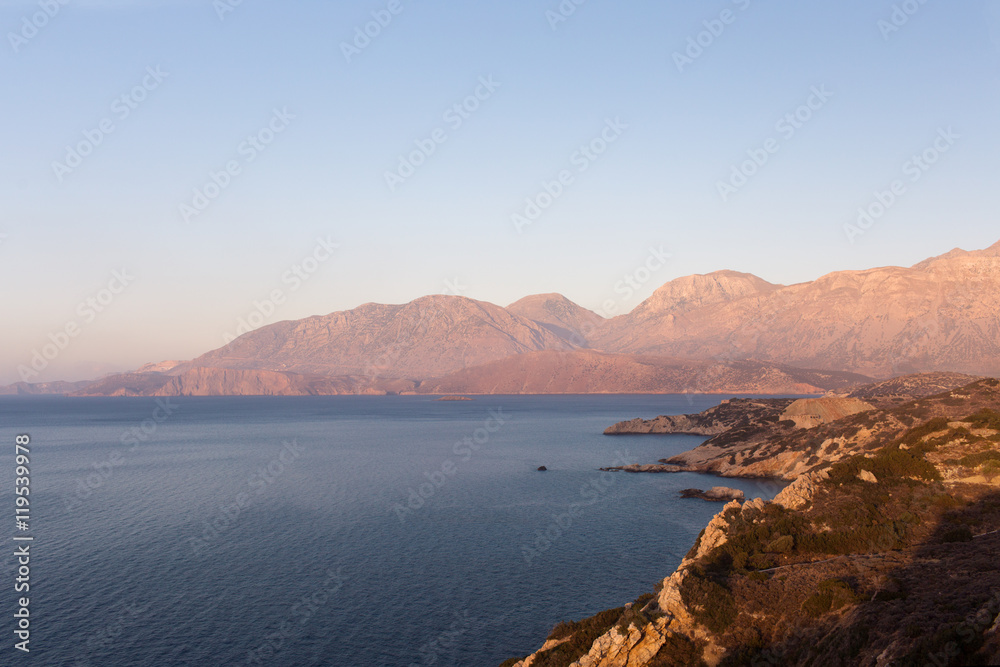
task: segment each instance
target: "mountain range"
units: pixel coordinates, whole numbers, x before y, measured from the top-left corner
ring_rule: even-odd
[[[838,390],[871,379],[925,371],[946,371],[985,375],[1000,375],[1000,241],[989,248],[972,252],[956,249],[912,266],[833,272],[814,281],[787,286],[773,284],[751,274],[723,271],[672,279],[628,314],[606,319],[558,294],[533,295],[504,307],[460,296],[430,295],[402,305],[365,304],[351,310],[265,325],[191,361],[154,363],[130,373],[109,376],[88,384],[10,385],[1,393],[41,393],[61,390],[86,395],[282,395],[365,393],[600,393],[711,392],[808,393]]]

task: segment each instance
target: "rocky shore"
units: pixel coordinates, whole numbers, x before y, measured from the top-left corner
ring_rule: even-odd
[[[717,441],[713,458],[699,452],[695,460],[730,462],[705,466],[721,473],[769,470],[777,479],[795,479],[772,500],[731,500],[714,516],[673,573],[633,603],[580,621],[559,624],[536,653],[504,662],[502,667],[662,667],[670,665],[814,665],[997,664],[1000,660],[1000,574],[994,559],[1000,548],[1000,381],[986,378],[930,396],[921,395],[919,375],[909,381],[914,395],[883,409],[871,407],[880,397],[867,396],[869,408],[834,418],[808,428],[773,420],[757,427],[768,435],[754,446],[773,454],[776,460],[764,467],[734,438]]]

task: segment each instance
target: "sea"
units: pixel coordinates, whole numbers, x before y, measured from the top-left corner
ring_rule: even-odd
[[[656,461],[699,445],[705,438],[679,435],[604,436],[605,427],[625,419],[702,411],[727,396],[691,395],[478,396],[468,401],[439,401],[423,396],[124,398],[0,397],[0,504],[7,519],[1,562],[0,663],[85,667],[214,665],[457,666],[491,667],[536,650],[554,625],[622,605],[645,593],[674,570],[720,504],[678,497],[680,489],[724,484],[769,500],[781,487],[765,481],[725,480],[702,474],[637,474],[600,472],[599,467]],[[16,514],[14,485],[30,488],[28,511]],[[28,443],[20,472],[14,455],[17,436]],[[13,554],[28,548],[27,576]],[[29,655],[14,647],[27,636]]]

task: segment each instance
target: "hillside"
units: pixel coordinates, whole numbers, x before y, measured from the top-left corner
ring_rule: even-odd
[[[548,329],[561,338],[571,341],[580,346],[585,346],[587,338],[605,321],[601,316],[574,303],[560,294],[542,294],[525,297],[507,306],[506,311],[532,321]]]
[[[752,361],[704,362],[635,355],[614,355],[587,350],[569,352],[545,351],[527,353],[476,367],[466,369],[420,385],[419,393],[525,394],[564,393],[706,393],[805,394],[845,388],[871,379],[857,374],[820,372]]]
[[[367,304],[352,310],[265,326],[238,338],[229,344],[188,362],[190,367],[272,370],[328,376],[358,376],[420,379],[440,376],[460,369],[542,349],[573,349],[574,345],[538,324],[495,305],[457,296],[428,296],[403,305]]]
[[[633,603],[577,622],[559,623],[538,653],[504,662],[505,667],[655,667],[695,665],[924,665],[997,664],[1000,659],[1000,571],[995,567],[1000,538],[1000,380],[985,379],[939,394],[864,414],[874,422],[900,424],[900,428],[879,431],[857,447],[857,415],[812,429],[832,429],[850,445],[833,457],[824,457],[811,472],[800,476],[771,501],[731,502],[712,519],[674,573]]]

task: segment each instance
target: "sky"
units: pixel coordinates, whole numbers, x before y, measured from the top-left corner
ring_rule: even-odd
[[[187,359],[223,345],[243,320],[255,325],[346,310],[368,302],[403,303],[427,294],[456,294],[504,305],[530,294],[557,292],[606,316],[629,311],[662,284],[685,275],[731,268],[784,284],[808,281],[832,271],[914,263],[957,247],[976,250],[1000,241],[996,156],[1000,150],[1000,1],[845,0],[834,2],[535,0],[497,2],[204,0],[200,1],[8,0],[0,2],[0,296],[0,382],[84,379],[165,359]]]

